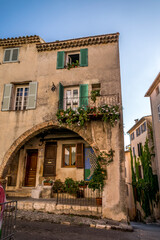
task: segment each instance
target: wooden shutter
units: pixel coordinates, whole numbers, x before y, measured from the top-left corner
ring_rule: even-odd
[[[27,109],[35,109],[36,107],[37,90],[37,82],[30,82],[29,85],[29,92],[27,106],[26,110]]]
[[[61,69],[64,68],[64,51],[59,51],[61,52],[57,52],[57,69]]]
[[[14,49],[13,50],[12,55],[12,59],[11,60],[13,61],[17,61],[18,60],[18,56],[19,50],[18,48]]]
[[[80,49],[80,65],[81,67],[88,66],[88,49]]]
[[[64,92],[64,88],[62,84],[60,82],[59,84],[59,110],[63,109],[63,100]]]
[[[6,49],[4,55],[4,62],[6,62],[10,61],[11,49]]]
[[[83,143],[79,143],[77,144],[76,145],[76,167],[79,168],[84,168],[84,150]]]
[[[88,107],[88,84],[81,84],[80,87],[80,107],[85,107],[85,110],[87,105]]]
[[[10,106],[12,91],[12,86],[14,85],[10,84],[5,84],[4,87],[3,99],[2,104],[2,111],[6,111],[10,110]]]
[[[57,143],[47,143],[45,149],[45,153],[44,168],[44,176],[55,176],[56,174],[56,164],[57,148]]]

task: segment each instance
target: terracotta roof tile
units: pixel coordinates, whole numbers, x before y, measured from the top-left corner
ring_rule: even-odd
[[[78,47],[92,45],[102,44],[106,44],[116,42],[118,42],[119,37],[119,33],[114,33],[116,34],[110,34],[94,36],[81,38],[75,39],[66,40],[62,41],[58,41],[46,43],[41,43],[36,45],[37,49],[39,52],[44,51],[48,51],[61,49],[70,48]]]
[[[5,39],[4,37],[4,39],[0,39],[0,46],[6,47],[10,47],[14,46],[12,47],[18,46],[22,44],[38,43],[42,43],[43,42],[44,44],[44,40],[39,37],[40,36],[35,35],[33,36],[25,36],[21,37],[9,38]]]

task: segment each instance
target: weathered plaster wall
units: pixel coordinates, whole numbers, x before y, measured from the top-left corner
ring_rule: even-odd
[[[82,67],[70,70],[64,69],[56,70],[57,55],[57,51],[41,52],[37,53],[35,44],[23,45],[20,49],[19,59],[21,63],[8,63],[0,65],[0,96],[2,100],[3,94],[4,84],[14,82],[20,82],[29,80],[38,82],[37,104],[36,110],[17,111],[12,111],[0,112],[0,143],[0,163],[1,161],[0,177],[5,176],[7,170],[7,166],[13,158],[15,154],[23,144],[43,129],[51,126],[58,125],[56,118],[59,91],[58,86],[60,81],[64,87],[70,85],[89,84],[89,92],[91,89],[91,84],[96,83],[101,83],[101,95],[114,94],[119,94],[121,103],[120,69],[119,62],[119,54],[118,43],[111,43],[109,44],[104,44],[88,46],[88,67]],[[113,129],[101,122],[93,122],[89,123],[82,128],[73,125],[70,129],[82,136],[86,142],[93,147],[95,151],[104,150],[108,151],[112,147],[115,152],[114,162],[108,168],[108,178],[105,190],[103,205],[103,215],[118,220],[126,220],[125,198],[126,198],[124,175],[124,161],[123,138],[123,121],[121,112],[120,124],[118,123]],[[0,62],[3,58],[3,49],[0,47]],[[56,92],[51,91],[52,83],[56,85]],[[43,171],[39,165],[39,172]],[[43,152],[39,157],[43,158]],[[23,162],[20,166],[23,167]]]

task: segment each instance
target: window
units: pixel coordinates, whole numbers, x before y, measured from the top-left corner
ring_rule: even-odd
[[[141,133],[141,131],[140,127],[136,129],[136,134],[137,138]]]
[[[17,110],[25,110],[27,106],[28,100],[28,98],[29,86],[22,86],[20,87],[16,87],[15,101],[15,105],[14,109]]]
[[[158,105],[158,118],[160,122],[160,105]]]
[[[65,68],[68,63],[70,64],[75,63],[77,63],[78,60],[79,66],[83,67],[88,66],[88,49],[80,49],[80,51],[65,52],[63,51],[57,52],[57,69],[61,69]]]
[[[140,164],[138,167],[139,178],[142,179],[142,166]]]
[[[5,49],[3,62],[17,62],[18,61],[19,49],[20,48],[11,48],[9,49]]]
[[[134,131],[131,135],[131,141],[134,140]]]
[[[145,132],[146,130],[146,122],[144,122],[141,126],[141,133]]]
[[[66,167],[75,167],[76,161],[76,145],[67,145],[65,146],[64,144],[63,149],[63,166]]]
[[[80,84],[79,86],[75,87],[64,87],[60,82],[59,85],[59,107],[60,111],[61,109],[65,110],[71,107],[74,111],[75,110],[79,107],[84,107],[88,106],[88,84]]]
[[[2,111],[14,110],[19,111],[17,110],[35,109],[36,107],[37,86],[37,82],[30,82],[30,83],[23,85],[25,84],[16,85],[18,84],[6,84],[4,85],[4,89],[2,105]]]
[[[65,167],[72,167],[83,168],[84,166],[84,158],[83,147],[83,143],[76,143],[78,144],[73,144],[63,145],[62,154],[62,166]]]
[[[140,144],[137,144],[138,152],[138,156],[141,156],[142,154],[142,143],[138,143]]]
[[[133,146],[133,157],[135,157],[135,148]]]
[[[65,100],[64,98],[65,106],[65,110],[69,108],[73,108],[71,109],[76,110],[79,106],[79,88],[66,88],[64,92],[65,94]]]

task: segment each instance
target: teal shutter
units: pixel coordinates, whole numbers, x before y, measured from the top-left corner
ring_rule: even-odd
[[[80,65],[81,67],[86,66],[88,66],[88,49],[80,49]]]
[[[61,52],[57,52],[57,69],[61,69],[64,68],[64,51],[59,51]]]
[[[30,82],[29,85],[29,92],[27,106],[26,110],[27,109],[35,109],[36,107],[37,92],[37,82]]]
[[[87,105],[88,107],[88,84],[81,84],[80,87],[80,107],[85,107],[85,110]]]
[[[6,111],[10,110],[10,106],[12,91],[12,86],[14,85],[10,84],[5,84],[4,87],[3,99],[2,104],[2,111]]]
[[[62,84],[60,82],[59,84],[59,110],[63,109],[63,100],[64,92],[64,88]]]

